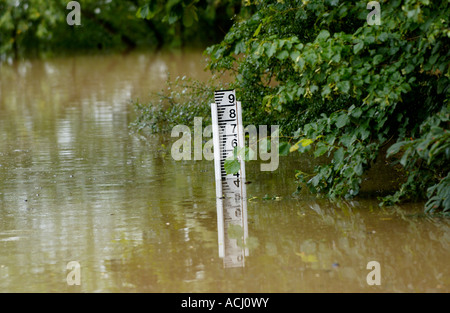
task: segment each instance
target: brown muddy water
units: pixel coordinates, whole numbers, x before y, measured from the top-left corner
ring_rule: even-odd
[[[450,220],[422,216],[423,203],[380,209],[376,199],[331,202],[304,195],[291,196],[296,187],[292,170],[311,168],[311,161],[297,157],[281,157],[279,168],[273,172],[261,172],[257,161],[249,162],[246,168],[247,179],[253,183],[247,185],[245,248],[241,243],[242,229],[229,227],[224,236],[235,243],[234,260],[220,253],[213,161],[176,161],[171,158],[170,146],[176,138],[165,135],[154,135],[146,139],[130,132],[129,125],[136,115],[129,99],[146,99],[150,91],[161,90],[168,73],[206,79],[202,53],[158,54],[135,53],[127,55],[70,57],[44,61],[36,60],[22,61],[13,66],[0,65],[0,292],[449,292]],[[375,189],[386,185],[388,178],[381,172],[373,176]],[[379,278],[379,285],[368,285],[368,280]],[[80,265],[79,271],[67,265],[73,261]],[[379,267],[366,267],[370,261],[378,261]]]

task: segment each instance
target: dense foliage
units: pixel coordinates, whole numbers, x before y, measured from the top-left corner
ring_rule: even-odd
[[[164,0],[147,0],[145,5],[141,6],[137,11],[136,16],[156,24],[161,25],[166,29],[165,33],[175,45],[181,45],[183,40],[192,44],[192,38],[200,39],[204,43],[221,40],[232,24],[231,18],[237,14],[244,16],[248,15],[248,11],[245,7],[241,12],[241,0],[172,0],[168,1]]]
[[[394,203],[406,199],[428,197],[427,210],[450,213],[449,162],[450,157],[449,128],[449,24],[450,6],[448,1],[408,0],[381,1],[381,25],[369,25],[366,19],[369,12],[366,1],[310,0],[286,1],[254,1],[255,13],[249,18],[235,23],[221,43],[208,48],[211,70],[229,70],[235,74],[235,85],[243,102],[247,122],[277,123],[283,126],[282,131],[292,136],[290,151],[311,151],[316,156],[327,155],[330,161],[315,168],[314,173],[297,172],[297,178],[315,193],[324,193],[332,197],[353,197],[359,193],[363,174],[377,159],[385,157],[383,147],[390,147],[388,154],[390,165],[399,162],[405,169],[406,180],[395,194],[385,198],[385,202]]]
[[[110,1],[92,0],[79,0],[81,25],[68,26],[66,18],[72,10],[66,6],[71,0],[0,0],[0,60],[16,58],[23,56],[46,55],[82,51],[128,51],[135,48],[175,48],[187,45],[204,47],[221,39],[231,25],[231,18],[240,7],[240,2],[232,1],[210,1],[204,6],[185,5],[182,0],[162,1],[133,0]]]

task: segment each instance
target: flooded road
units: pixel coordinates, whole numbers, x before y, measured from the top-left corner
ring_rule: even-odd
[[[0,65],[0,292],[449,292],[450,220],[424,217],[422,203],[379,209],[377,199],[331,202],[304,195],[292,195],[296,188],[293,170],[308,167],[310,160],[282,156],[279,168],[274,172],[261,172],[257,161],[246,164],[247,186],[247,233],[245,263],[235,267],[226,267],[219,248],[213,161],[174,161],[169,152],[174,139],[169,135],[154,135],[146,139],[130,132],[129,125],[136,117],[130,99],[146,99],[150,91],[159,91],[170,73],[172,77],[183,75],[207,80],[201,53],[169,54],[132,53],[126,56],[81,56],[44,61],[34,60],[20,62],[14,66]],[[74,260],[80,265],[80,283],[73,285],[67,283],[72,269],[66,266]],[[229,228],[226,236],[240,238],[239,229]],[[368,264],[371,260],[379,263],[379,272],[374,274]],[[367,284],[375,274],[380,278],[379,285]]]

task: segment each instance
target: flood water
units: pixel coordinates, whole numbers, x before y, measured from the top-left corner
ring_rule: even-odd
[[[176,139],[167,134],[144,137],[130,132],[129,124],[136,117],[130,99],[146,99],[150,91],[160,91],[168,74],[207,79],[201,52],[156,54],[136,53],[126,55],[69,57],[50,60],[32,60],[0,66],[0,292],[449,292],[450,220],[423,216],[423,203],[380,209],[376,199],[370,198],[333,202],[317,199],[306,194],[292,195],[296,187],[293,170],[311,168],[311,160],[283,156],[275,172],[261,172],[257,161],[246,164],[247,184],[245,261],[229,268],[220,253],[213,161],[174,161],[170,154],[170,146]],[[367,266],[370,261],[378,261],[380,285],[368,285],[367,278],[373,270]],[[67,281],[72,269],[66,266],[75,260],[80,266],[79,284],[69,285]],[[373,175],[375,189],[386,185],[388,178],[381,173]],[[239,231],[229,227],[226,236],[239,238]]]

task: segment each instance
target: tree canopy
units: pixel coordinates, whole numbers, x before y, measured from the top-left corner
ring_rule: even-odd
[[[163,48],[198,47],[203,48],[210,44],[220,41],[225,33],[232,25],[231,19],[240,9],[240,1],[184,1],[180,0],[164,1],[129,0],[117,1],[79,0],[81,25],[68,25],[66,19],[71,10],[66,8],[70,0],[47,1],[43,0],[1,0],[0,5],[0,59],[13,58],[41,55],[54,55],[64,53],[85,51],[89,52],[103,50],[110,51],[126,51],[136,48],[159,49]]]

